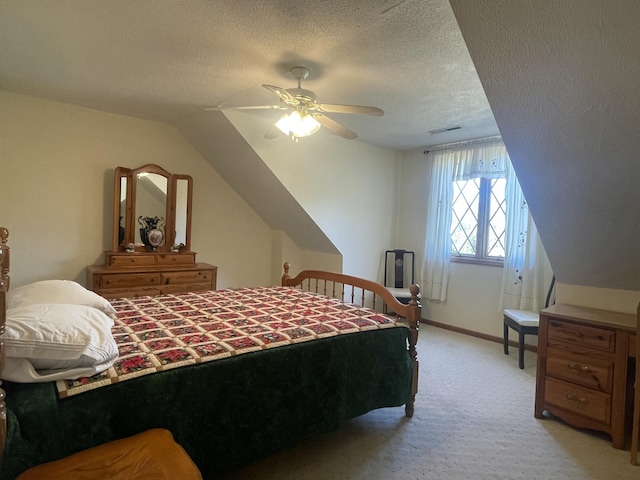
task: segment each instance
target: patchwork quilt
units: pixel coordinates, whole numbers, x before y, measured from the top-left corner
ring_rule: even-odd
[[[94,376],[72,380],[60,380],[56,384],[60,398],[65,398],[79,393],[161,371],[276,347],[323,338],[368,330],[406,326],[391,318],[373,310],[346,303],[339,300],[289,287],[260,287],[198,292],[111,300],[117,314],[112,332],[119,347],[119,358],[111,368]]]

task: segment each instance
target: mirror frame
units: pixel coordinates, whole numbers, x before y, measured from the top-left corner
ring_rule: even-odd
[[[180,174],[172,174],[156,164],[147,164],[134,169],[119,167],[115,168],[114,183],[113,234],[113,251],[124,251],[127,244],[135,243],[137,223],[137,213],[135,209],[136,204],[137,184],[136,179],[140,173],[152,173],[160,175],[167,179],[167,190],[165,210],[165,239],[164,244],[158,247],[156,253],[164,253],[170,251],[175,242],[176,236],[176,212],[178,181],[186,181],[187,188],[185,206],[185,240],[181,252],[191,250],[191,219],[193,180],[191,176]],[[138,245],[134,248],[136,252],[149,251],[143,246]],[[124,227],[124,239],[120,243],[120,226]],[[124,215],[121,215],[122,211],[122,199],[124,199]],[[127,181],[124,193],[123,191],[123,179]],[[123,216],[123,223],[119,222]]]

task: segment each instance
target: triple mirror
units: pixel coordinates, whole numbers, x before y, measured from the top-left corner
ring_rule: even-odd
[[[189,175],[172,174],[157,165],[148,164],[134,169],[117,167],[115,171],[114,186],[114,217],[113,250],[165,252],[170,251],[190,251],[191,208],[192,198],[192,179]]]

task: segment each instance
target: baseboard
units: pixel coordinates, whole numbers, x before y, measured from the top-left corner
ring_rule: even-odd
[[[420,323],[429,325],[463,334],[482,339],[498,343],[503,344],[503,338],[501,337],[490,335],[479,332],[434,321],[426,319],[421,319]],[[535,345],[525,344],[525,350],[531,351],[537,353],[537,346]],[[509,345],[516,348],[518,347],[518,342],[509,339]]]

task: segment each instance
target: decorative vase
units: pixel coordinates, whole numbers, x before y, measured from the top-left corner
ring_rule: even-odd
[[[153,251],[156,251],[158,246],[162,243],[163,237],[163,233],[161,229],[156,228],[151,230],[150,230],[147,235],[148,237],[148,241],[151,246]]]
[[[152,251],[157,251],[157,247],[164,241],[164,233],[162,229],[164,225],[164,218],[156,216],[155,217],[143,216],[138,217],[138,222],[141,226],[140,231],[140,236],[142,243]]]

